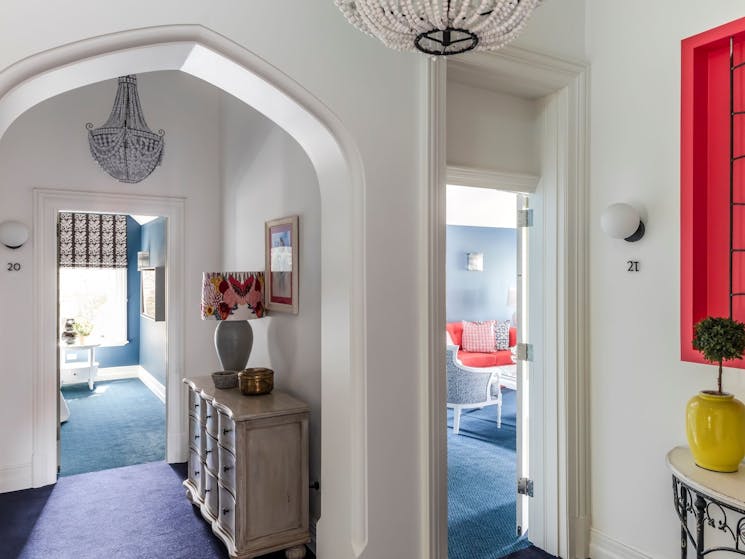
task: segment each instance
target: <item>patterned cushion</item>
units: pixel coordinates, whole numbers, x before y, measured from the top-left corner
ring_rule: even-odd
[[[495,346],[497,350],[504,350],[509,349],[510,345],[510,324],[509,320],[504,322],[496,322],[494,326],[495,334]]]
[[[476,322],[463,321],[463,328],[462,348],[467,351],[487,353],[496,351],[495,340],[494,321]]]

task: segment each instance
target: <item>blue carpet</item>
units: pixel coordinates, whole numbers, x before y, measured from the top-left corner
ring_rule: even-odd
[[[70,409],[70,418],[61,427],[60,475],[65,476],[161,460],[165,460],[165,405],[138,379],[126,379],[114,381],[97,382],[94,391],[89,390],[87,384],[64,386],[62,392]]]
[[[224,546],[212,533],[211,529],[198,512],[187,500],[181,483],[186,475],[186,465],[168,465],[164,461],[60,478],[55,486],[0,494],[0,556],[4,559],[98,559],[105,558],[128,559],[225,559],[229,556]],[[285,554],[271,554],[265,559],[283,558]]]
[[[181,482],[186,476],[186,464],[169,465],[164,462],[151,463],[60,478],[57,484],[40,488],[0,494],[0,559],[98,559],[105,558],[128,559],[227,559],[227,552],[198,512],[187,500]],[[510,555],[507,559],[557,559],[532,546]],[[285,555],[279,551],[262,559],[282,559]]]
[[[452,431],[453,410],[448,410],[448,553],[450,559],[497,559],[531,546],[526,536],[516,537],[516,392],[504,389],[503,394],[502,428],[498,430],[496,422],[496,406],[491,406],[478,410],[464,411],[461,415],[460,435],[454,435]]]

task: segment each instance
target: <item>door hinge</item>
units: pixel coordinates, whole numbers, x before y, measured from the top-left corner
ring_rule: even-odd
[[[529,497],[534,497],[534,482],[528,478],[519,478],[517,485],[517,493],[520,495],[526,495]]]
[[[517,343],[517,349],[516,356],[518,360],[523,361],[533,361],[534,357],[533,345],[528,343]]]
[[[517,219],[517,227],[533,227],[533,209],[524,209],[518,210]]]

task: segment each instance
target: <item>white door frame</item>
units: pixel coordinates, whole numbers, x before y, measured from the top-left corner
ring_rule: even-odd
[[[323,516],[317,525],[319,557],[361,556],[368,543],[368,480],[366,351],[365,218],[365,182],[361,156],[355,140],[337,116],[319,99],[280,70],[242,46],[201,25],[167,25],[118,32],[82,40],[34,54],[0,71],[0,138],[27,109],[51,97],[82,86],[123,75],[150,71],[177,70],[193,75],[233,95],[265,115],[287,131],[306,152],[318,176],[324,224],[321,241],[322,442]],[[37,487],[56,482],[56,416],[58,389],[49,372],[56,370],[56,351],[50,351],[43,340],[55,338],[56,318],[56,294],[49,287],[49,261],[44,261],[34,240],[34,312],[32,485]],[[34,224],[35,241],[50,243],[48,207],[46,216]],[[172,251],[169,255],[176,270],[178,255]],[[169,337],[169,344],[181,342],[177,334]],[[173,369],[183,374],[182,363],[177,361]],[[183,355],[183,348],[172,348],[174,356]],[[171,382],[168,390],[178,390],[179,384]],[[187,448],[185,443],[181,448],[185,459]]]
[[[185,202],[183,198],[84,192],[67,190],[33,189],[34,257],[33,284],[37,298],[34,340],[38,365],[34,367],[34,468],[47,473],[52,467],[56,472],[57,458],[56,448],[57,402],[56,392],[49,389],[57,384],[58,328],[57,319],[57,234],[58,211],[75,211],[163,216],[167,218],[166,313],[167,346],[166,369],[166,460],[171,463],[185,461],[183,449],[186,445],[186,420],[184,391],[182,387],[184,323],[184,223]]]
[[[542,164],[552,166],[543,170],[536,194],[542,194],[543,238],[552,242],[539,254],[544,272],[541,314],[546,318],[541,332],[543,349],[539,358],[545,372],[543,427],[543,481],[535,487],[541,539],[534,543],[566,559],[583,559],[588,556],[590,501],[589,448],[589,370],[588,320],[587,163],[588,68],[585,64],[555,58],[508,46],[495,53],[478,53],[449,63],[543,88],[545,93],[542,123],[543,142]],[[446,71],[444,62],[437,60],[428,65],[428,96],[425,105],[428,138],[425,171],[427,179],[422,195],[422,285],[427,287],[422,294],[422,367],[422,489],[427,505],[422,522],[428,529],[424,555],[432,559],[447,558],[447,472],[445,375],[430,374],[445,369],[445,209],[446,141],[445,118]],[[478,170],[470,170],[470,175],[478,177]]]

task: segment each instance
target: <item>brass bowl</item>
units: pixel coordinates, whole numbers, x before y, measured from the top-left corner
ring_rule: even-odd
[[[273,370],[266,368],[247,368],[238,374],[238,383],[241,393],[245,395],[259,395],[268,394],[273,390],[274,384],[274,374]]]

